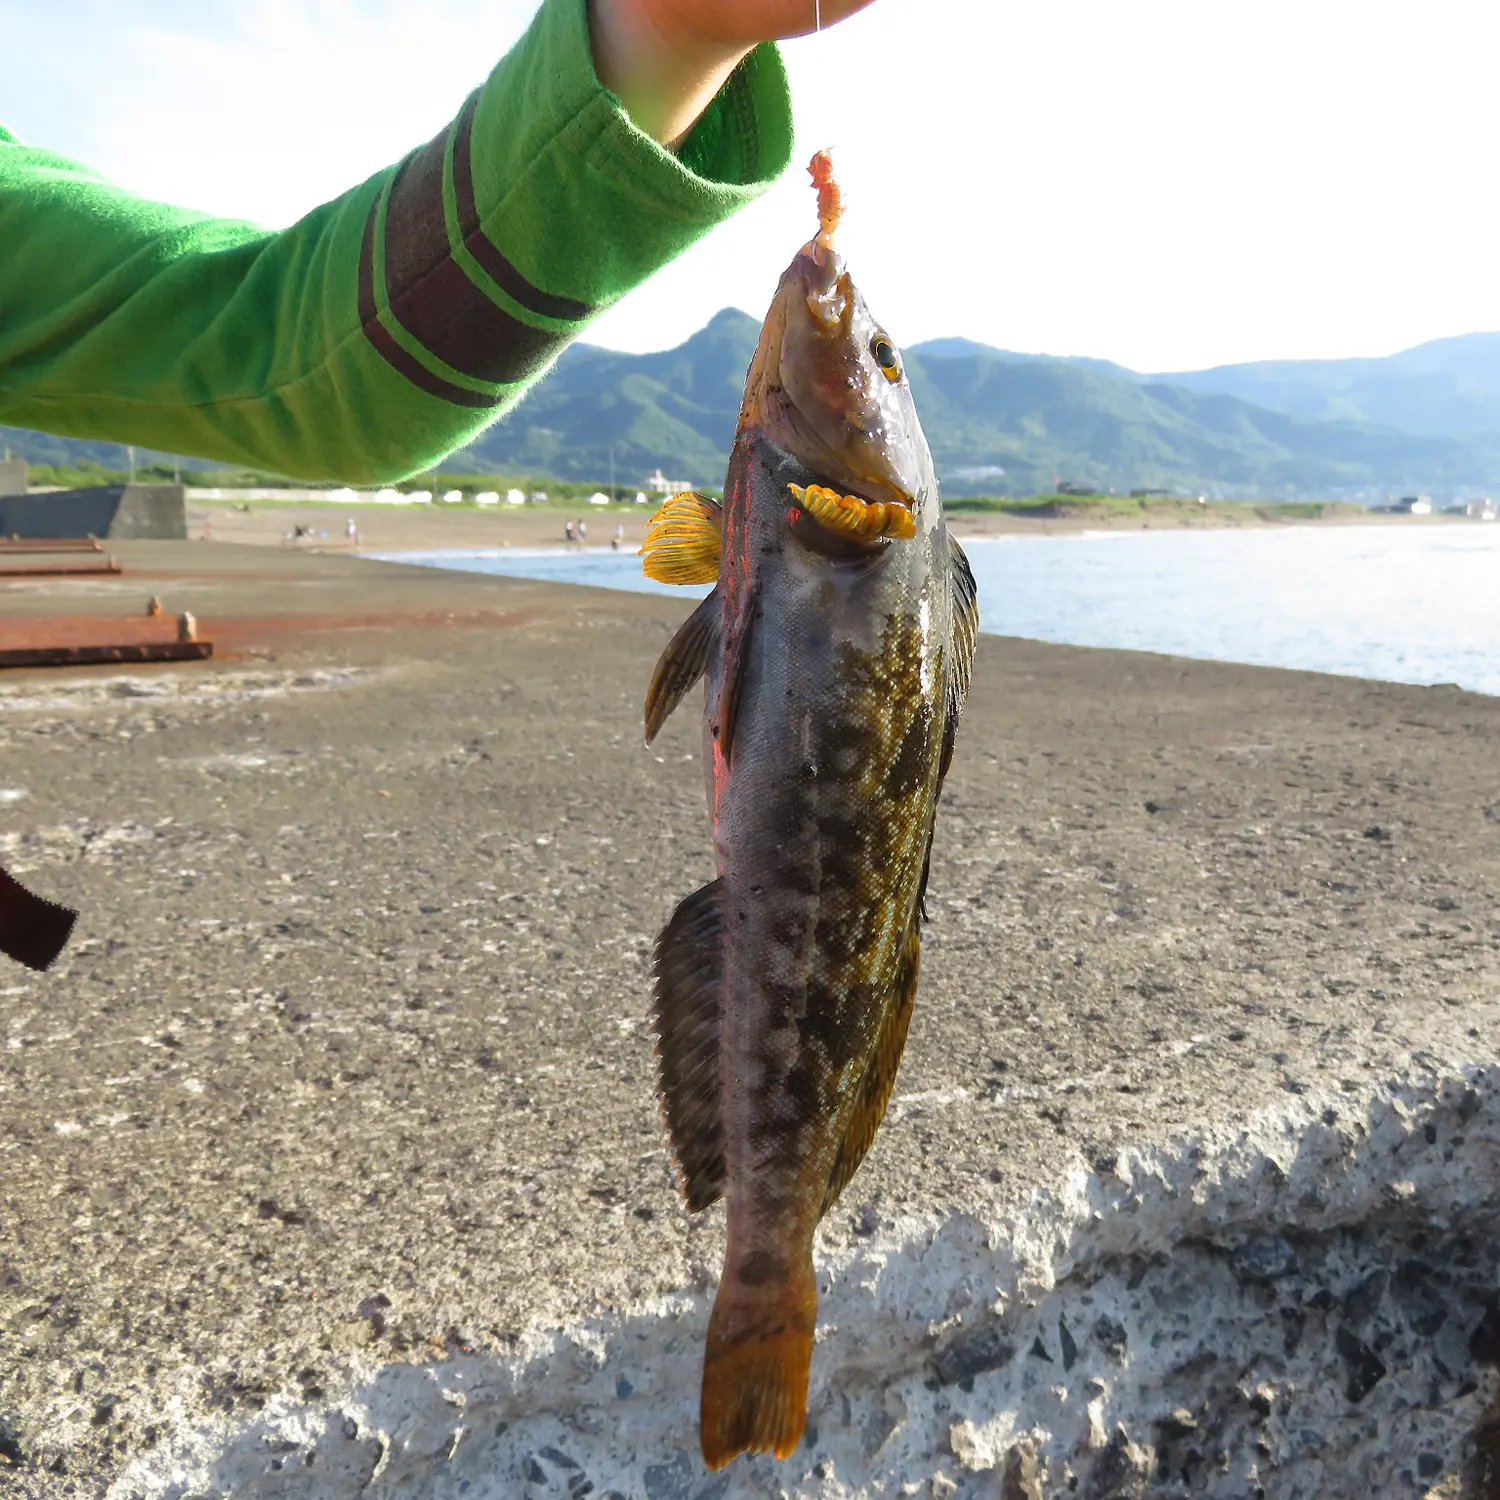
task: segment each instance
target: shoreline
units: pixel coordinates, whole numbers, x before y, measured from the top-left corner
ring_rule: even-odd
[[[188,531],[191,538],[261,546],[287,546],[288,550],[352,553],[545,546],[568,550],[563,535],[566,522],[583,520],[590,528],[589,546],[606,543],[618,525],[622,528],[621,550],[638,550],[654,507],[591,508],[558,504],[494,511],[433,505],[406,507],[248,502],[248,512],[226,502],[188,502]],[[948,511],[948,524],[957,538],[1052,536],[1171,530],[1340,528],[1359,525],[1439,527],[1463,524],[1486,525],[1463,517],[1387,515],[1366,512],[1294,519],[1260,514],[1253,503],[1217,503],[1201,513],[1185,507],[1156,507],[1131,516],[1113,514],[1033,517],[1006,512]],[[361,538],[354,548],[345,541],[344,524],[353,517]],[[313,534],[292,546],[285,539],[299,525]]]
[[[1015,527],[973,528],[963,525],[964,517],[947,516],[951,532],[961,541],[1010,541],[1057,537],[1084,540],[1138,536],[1142,530],[1157,532],[1169,531],[1274,530],[1287,532],[1336,525],[1340,530],[1385,527],[1391,524],[1425,524],[1426,518],[1377,517],[1310,523],[1204,526],[1160,525],[1156,526],[1102,525],[1092,521],[1079,524],[1021,521]],[[499,542],[444,546],[361,547],[354,551],[311,544],[302,549],[311,552],[326,550],[377,561],[402,561],[408,556],[433,557],[586,556],[639,555],[623,538],[619,549],[600,543]],[[1453,526],[1485,527],[1486,523],[1456,517],[1444,519]]]
[[[1366,681],[1449,687],[1500,697],[1500,661],[1492,641],[1500,616],[1488,600],[1488,577],[1500,552],[1500,536],[1469,522],[1467,532],[1389,533],[1370,526],[1289,535],[1270,528],[1230,539],[1218,530],[1150,534],[1122,529],[1082,531],[1042,538],[1001,534],[963,539],[980,589],[980,632],[1105,649],[1142,650],[1194,659],[1327,672]],[[697,599],[708,589],[682,592],[645,580],[634,553],[577,545],[406,549],[373,554],[376,560],[458,574],[536,579],[620,592]],[[1259,600],[1279,586],[1302,601],[1295,612],[1301,628],[1264,616]],[[1159,579],[1170,569],[1182,569],[1184,594],[1169,606],[1158,602]],[[1216,590],[1195,589],[1188,576],[1203,568],[1222,581]],[[1427,618],[1423,634],[1400,633],[1391,622],[1393,618]],[[1386,600],[1384,615],[1362,607],[1367,597]],[[1038,569],[1051,583],[1040,590],[1027,582]],[[1463,601],[1477,588],[1479,596],[1450,610],[1448,599]],[[1404,593],[1402,581],[1421,578]]]

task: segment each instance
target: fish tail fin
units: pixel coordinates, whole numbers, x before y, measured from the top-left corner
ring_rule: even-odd
[[[709,1324],[701,1393],[700,1434],[703,1459],[711,1470],[721,1469],[740,1453],[773,1452],[779,1460],[791,1456],[802,1438],[817,1307],[816,1284],[810,1252],[776,1284],[747,1285],[735,1276],[733,1256],[729,1258]]]
[[[67,942],[77,917],[77,912],[38,897],[0,867],[0,952],[30,968],[41,972],[50,966]]]

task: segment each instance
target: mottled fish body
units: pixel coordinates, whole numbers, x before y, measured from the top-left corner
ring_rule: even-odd
[[[824,228],[785,271],[749,373],[722,506],[695,494],[670,500],[646,540],[647,572],[670,581],[718,580],[658,663],[647,701],[647,739],[701,675],[705,679],[704,751],[718,878],[681,903],[657,944],[656,1021],[662,1100],[691,1208],[727,1198],[729,1243],[705,1352],[701,1416],[702,1453],[715,1469],[745,1450],[789,1455],[802,1434],[816,1310],[812,1235],[867,1151],[889,1099],[916,992],[921,907],[938,796],[968,684],[977,618],[971,574],[943,520],[933,468],[898,357],[832,250],[827,170],[821,170]]]

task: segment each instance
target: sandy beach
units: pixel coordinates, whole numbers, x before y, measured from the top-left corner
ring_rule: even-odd
[[[588,525],[587,545],[609,545],[617,525],[623,528],[622,548],[638,550],[651,511],[648,507],[592,508],[586,504],[487,508],[436,505],[342,507],[320,504],[247,502],[248,511],[227,503],[189,502],[189,535],[193,538],[343,554],[405,550],[565,546],[567,521]],[[1087,514],[1037,517],[997,512],[955,512],[950,521],[959,537],[1011,535],[1076,535],[1087,531],[1118,530],[1366,524],[1434,526],[1453,524],[1450,516],[1389,515],[1352,509],[1317,521],[1288,520],[1254,504],[1219,504],[1200,510],[1194,505],[1153,502],[1138,515]],[[345,522],[353,518],[359,530],[357,545],[346,539]],[[307,535],[290,540],[299,526]]]
[[[0,636],[30,616],[192,610],[218,653],[207,665],[0,675],[0,860],[41,892],[82,909],[76,939],[52,973],[0,972],[0,1216],[0,1488],[27,1496],[625,1496],[854,1495],[1144,1495],[1488,1495],[1500,1141],[1500,809],[1494,773],[1500,700],[1458,692],[981,637],[974,691],[939,818],[918,1007],[891,1117],[820,1241],[826,1335],[815,1356],[809,1442],[784,1466],[756,1459],[711,1480],[696,1457],[696,1362],[722,1244],[722,1213],[685,1214],[655,1108],[647,1017],[650,944],[678,898],[712,875],[694,712],[679,713],[648,752],[639,711],[652,663],[687,609],[675,600],[402,567],[255,543],[293,513],[213,509],[214,542],[121,544],[121,578],[29,582],[0,590]],[[361,514],[366,548],[532,544],[532,516]]]

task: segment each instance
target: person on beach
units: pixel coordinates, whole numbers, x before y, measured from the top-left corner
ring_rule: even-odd
[[[565,541],[570,544],[575,540],[575,529],[573,521],[570,519],[565,522]]]
[[[435,464],[508,410],[594,317],[767,187],[786,167],[793,147],[787,80],[774,41],[814,30],[817,0],[544,0],[526,33],[435,139],[279,233],[140,199],[57,153],[23,144],[0,126],[0,422],[69,436],[127,442],[301,477],[357,484],[389,483]],[[870,0],[820,0],[823,26],[861,9]]]

